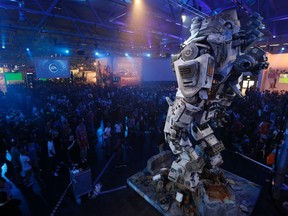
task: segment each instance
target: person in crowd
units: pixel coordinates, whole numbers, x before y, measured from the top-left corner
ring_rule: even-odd
[[[11,162],[13,166],[13,174],[15,181],[16,184],[20,184],[22,183],[21,179],[21,175],[20,175],[22,167],[21,169],[21,165],[20,158],[19,144],[14,141],[16,140],[12,139],[11,142],[11,147],[10,152],[11,158]]]
[[[109,155],[111,152],[111,124],[112,123],[108,122],[106,128],[105,126],[103,137],[104,143],[104,147],[105,155]]]
[[[127,167],[126,161],[128,159],[125,157],[126,155],[127,148],[125,146],[123,142],[123,140],[119,139],[117,139],[115,147],[114,147],[116,155],[115,161],[115,165],[114,167],[116,168]]]
[[[280,153],[285,142],[284,135],[282,134],[280,135],[279,136],[279,143],[275,145],[273,150],[269,153],[266,159],[266,164],[272,166],[274,169],[275,167],[275,162],[278,162],[275,160],[280,160],[279,159]],[[277,159],[276,158],[276,153],[277,155]]]
[[[26,187],[28,187],[32,185],[33,183],[32,178],[31,180],[32,174],[32,170],[31,161],[29,157],[28,158],[28,153],[23,147],[20,151],[20,155],[19,159],[21,164],[22,172],[23,182]]]
[[[122,131],[123,127],[121,122],[119,121],[117,121],[114,126],[114,128],[116,140],[122,139]]]
[[[268,138],[270,126],[271,125],[270,121],[266,120],[262,121],[259,125],[259,132],[260,138],[264,140],[266,142]]]
[[[79,162],[79,149],[77,144],[77,140],[76,140],[74,135],[72,133],[69,137],[69,139],[66,146],[67,148],[67,152],[68,164],[70,167],[74,164],[78,164]]]
[[[58,176],[59,166],[57,166],[56,152],[54,144],[54,137],[51,133],[48,138],[47,146],[48,154],[48,170],[53,173],[53,174],[56,178]]]
[[[76,128],[76,136],[77,140],[80,150],[80,157],[81,163],[86,163],[87,161],[87,152],[89,147],[89,143],[88,138],[86,127],[84,123],[84,119],[82,117],[81,120],[79,124]]]
[[[28,143],[27,148],[28,155],[31,161],[31,163],[33,170],[35,174],[39,174],[38,173],[40,169],[39,164],[39,156],[41,151],[40,148],[39,144],[35,141],[37,140],[33,140],[33,141]]]
[[[97,130],[97,144],[101,145],[105,144],[102,142],[104,142],[103,138],[104,132],[104,123],[103,125],[102,120],[99,127]]]

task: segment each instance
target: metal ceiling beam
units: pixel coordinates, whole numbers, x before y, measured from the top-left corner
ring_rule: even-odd
[[[114,3],[120,5],[127,7],[129,6],[127,5],[131,5],[129,3],[122,1],[113,0],[109,0],[109,1]]]
[[[177,21],[174,9],[170,3],[170,0],[167,0],[168,2],[169,7],[172,14],[175,22],[177,22]]]
[[[126,15],[127,14],[127,10],[126,10],[122,12],[121,12],[118,14],[109,19],[110,22],[114,22],[113,21],[122,17]]]
[[[60,1],[58,0],[54,0],[50,6],[46,11],[46,13],[52,13],[50,12],[54,9],[55,5]],[[46,14],[43,18],[42,16],[42,18],[38,24],[37,27],[40,31],[40,27],[41,28],[43,24],[46,20],[48,17]]]
[[[107,25],[109,24],[100,23],[93,21],[86,20],[78,18],[65,16],[56,14],[52,14],[51,12],[43,11],[36,10],[27,8],[23,8],[22,10],[29,13],[38,15],[42,15],[50,17],[62,19],[72,21],[86,24],[91,25],[97,26],[110,29],[115,30],[115,26]],[[13,5],[11,5],[0,2],[0,8],[15,10],[20,10],[20,7]],[[121,29],[120,31],[122,31]]]
[[[41,10],[44,11],[44,9],[41,4],[40,4],[38,0],[34,0],[34,1]]]
[[[85,20],[78,18],[65,16],[61,15],[54,14],[50,13],[52,12],[42,11],[26,8],[22,8],[23,11],[34,14],[42,15],[50,17],[62,19],[67,20],[74,22],[77,22],[91,25],[98,26],[105,28],[111,29],[115,31],[116,30],[124,32],[132,33],[134,33],[126,29],[123,29],[115,28],[115,26],[112,26],[107,24],[94,22],[94,21]],[[0,2],[0,7],[7,9],[17,10],[21,9],[18,6],[6,4]],[[182,38],[178,36],[172,34],[168,34],[161,32],[154,31],[156,34],[166,36],[168,37],[177,39],[182,40]],[[123,26],[127,26],[127,24],[119,22],[112,22]],[[75,35],[80,36],[82,35],[66,32],[67,35]],[[39,31],[39,28],[35,28],[38,29],[35,31]],[[64,34],[64,32],[59,32],[61,35],[61,33]],[[33,26],[32,29],[34,29]]]
[[[208,14],[206,14],[199,10],[185,3],[181,0],[169,0],[173,3],[177,5],[182,7],[184,9],[200,17],[204,18],[208,17]]]
[[[115,38],[111,39],[107,37],[104,37],[85,35],[84,36],[78,33],[67,32],[61,31],[50,30],[44,29],[40,31],[38,31],[38,28],[34,27],[26,27],[19,25],[4,24],[0,24],[0,28],[5,29],[18,30],[18,29],[22,30],[38,32],[43,33],[58,35],[63,35],[76,37],[80,37],[88,39],[93,39],[98,40],[115,42]],[[128,42],[123,40],[122,40],[123,42]],[[120,41],[122,41],[121,40],[117,40]]]
[[[176,39],[182,41],[183,39],[184,38],[175,35],[166,33],[153,30],[149,30],[149,31],[155,34],[157,34],[163,36],[164,36]],[[112,22],[123,26],[128,26],[127,24],[119,21],[114,21],[116,22]],[[148,30],[146,29],[140,28],[144,31],[147,32]],[[134,33],[132,30],[131,33]]]
[[[237,0],[232,0],[235,4],[236,5],[242,10],[249,15],[252,15],[253,13],[253,12],[244,2]]]
[[[94,16],[95,16],[99,23],[100,23],[104,22],[102,20],[95,9],[94,8],[90,0],[87,0],[87,1]]]
[[[84,34],[80,29],[76,23],[77,22],[71,21],[74,27],[78,33],[82,35],[83,38]],[[70,16],[70,14],[73,14],[75,17],[75,13],[73,13],[70,9],[69,11],[66,7],[62,7],[64,8],[64,13],[65,11],[66,15]]]
[[[264,22],[271,22],[280,21],[287,20],[288,18],[288,14],[286,15],[284,15],[271,18],[267,19],[264,19]]]

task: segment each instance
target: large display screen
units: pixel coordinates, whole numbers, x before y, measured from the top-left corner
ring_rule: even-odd
[[[283,83],[288,84],[288,73],[283,73],[279,75],[279,83]]]
[[[21,72],[6,72],[5,74],[4,72],[6,82],[9,81],[23,81],[23,76]]]
[[[34,58],[35,69],[36,73],[36,78],[69,78],[70,76],[70,68],[69,59],[67,58]]]

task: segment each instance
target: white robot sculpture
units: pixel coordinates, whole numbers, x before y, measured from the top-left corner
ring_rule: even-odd
[[[225,149],[222,142],[216,138],[210,125],[212,119],[215,125],[220,125],[226,107],[230,106],[234,97],[237,95],[242,96],[239,88],[239,84],[242,80],[243,72],[250,72],[254,75],[258,74],[262,69],[266,69],[268,66],[267,58],[264,51],[257,47],[250,48],[253,43],[263,35],[258,29],[262,24],[261,22],[262,18],[259,14],[253,14],[249,19],[245,26],[241,29],[236,10],[223,11],[218,15],[204,19],[197,17],[192,20],[191,29],[190,28],[191,35],[181,46],[181,52],[172,57],[172,66],[176,74],[178,86],[175,101],[166,98],[169,105],[164,131],[166,140],[173,153],[179,157],[172,164],[168,175],[168,179],[191,191],[195,191],[201,179],[201,174],[205,170],[215,171],[223,161],[220,152]],[[193,137],[197,144],[192,144],[191,140],[191,135]]]

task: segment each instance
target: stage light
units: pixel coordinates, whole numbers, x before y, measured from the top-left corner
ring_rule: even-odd
[[[28,51],[31,49],[27,48],[25,49]]]
[[[186,21],[186,15],[182,15],[181,18],[183,23],[184,22]]]
[[[141,1],[142,0],[134,0],[135,4],[139,4]]]
[[[95,55],[98,56],[100,54],[97,52],[95,52]]]
[[[125,56],[128,57],[130,55],[127,53],[125,53]]]
[[[150,44],[149,48],[151,49],[152,47]]]
[[[6,36],[4,32],[2,32],[1,37],[2,45],[2,49],[5,49],[5,46]]]
[[[65,50],[65,53],[68,54],[69,54],[69,50]]]
[[[151,57],[151,54],[149,53],[148,52],[147,57]]]
[[[283,47],[282,46],[281,51],[284,51],[286,49]]]
[[[274,38],[275,40],[276,36],[274,34],[272,38]]]

